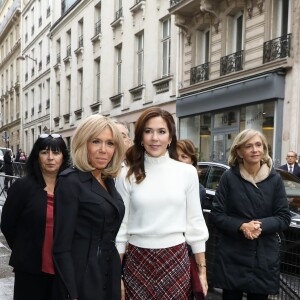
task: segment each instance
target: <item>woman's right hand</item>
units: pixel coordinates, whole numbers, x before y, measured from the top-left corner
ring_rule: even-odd
[[[125,300],[125,285],[122,277],[121,282],[121,300]]]

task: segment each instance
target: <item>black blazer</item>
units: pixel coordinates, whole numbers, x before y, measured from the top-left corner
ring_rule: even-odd
[[[120,257],[114,243],[116,235],[118,231],[124,215],[125,209],[123,201],[115,187],[114,180],[109,178],[105,180],[108,192],[103,188],[90,172],[82,172],[75,168],[69,168],[60,174],[55,190],[55,213],[54,232],[53,255],[56,271],[62,286],[62,299],[66,298],[86,300],[104,299],[117,300],[121,299],[120,287],[121,273],[121,266]]]
[[[294,164],[293,175],[294,175],[298,177],[299,179],[300,177],[300,166],[296,163]],[[288,167],[287,164],[285,164],[281,166],[278,168],[286,171],[288,171]]]
[[[47,192],[44,191],[45,183],[42,177],[37,181],[33,176],[26,176],[16,180],[12,185],[8,191],[8,195],[2,210],[1,229],[12,251],[9,263],[15,270],[32,273],[40,273],[42,265],[42,250],[45,233],[47,205]]]

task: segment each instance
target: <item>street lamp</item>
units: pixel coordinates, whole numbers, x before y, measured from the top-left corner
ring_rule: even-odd
[[[37,59],[32,58],[32,57],[27,54],[25,55],[26,56],[22,55],[18,57],[17,58],[17,59],[24,60],[27,58],[28,58],[35,62],[36,65],[37,63]]]

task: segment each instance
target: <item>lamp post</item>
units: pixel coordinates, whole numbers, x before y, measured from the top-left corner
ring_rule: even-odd
[[[2,135],[2,138],[6,145],[6,148],[9,148],[9,133],[6,131],[4,131]]]
[[[28,58],[35,62],[36,65],[37,63],[37,59],[32,58],[30,55],[26,54],[25,56],[23,55],[22,55],[16,58],[22,60],[26,60],[26,58]]]

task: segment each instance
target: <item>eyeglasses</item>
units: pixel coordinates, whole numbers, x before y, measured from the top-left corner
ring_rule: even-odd
[[[38,135],[40,136],[38,137],[43,139],[49,137],[56,138],[60,138],[63,137],[59,134],[54,134],[56,133],[52,134],[48,134],[44,133],[45,134]]]
[[[297,156],[287,155],[287,158],[295,158]]]

